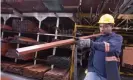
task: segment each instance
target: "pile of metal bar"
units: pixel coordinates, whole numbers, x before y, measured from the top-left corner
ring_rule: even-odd
[[[18,19],[13,19],[12,26],[12,27],[14,31],[23,32],[33,32],[31,33],[35,32],[33,33],[39,32],[39,30],[36,25],[36,24],[29,20],[24,20],[22,21]]]
[[[62,35],[72,36],[73,30],[71,29],[66,29],[68,30],[64,29],[60,29],[58,30],[59,32],[58,33]]]
[[[29,54],[27,54],[20,56],[19,55],[16,50],[17,49],[9,49],[5,56],[10,58],[14,58],[22,60],[30,60],[34,58],[34,56],[35,52],[33,52]]]
[[[12,79],[6,76],[1,76],[1,80],[12,80]]]
[[[49,56],[48,58],[47,56],[47,61],[52,63],[53,64],[55,63],[56,64],[54,68],[52,69],[50,69],[50,66],[42,65],[43,64],[38,64],[34,65],[30,63],[20,64],[4,62],[2,62],[2,70],[5,71],[10,72],[21,75],[28,77],[35,78],[35,79],[52,80],[67,80],[69,75],[68,70],[70,66],[70,58],[62,57]],[[35,45],[21,48],[15,49],[17,50],[12,49],[9,49],[5,56],[11,58],[19,59],[24,60],[34,59],[34,53],[37,51],[44,50],[55,47],[59,46],[70,45],[74,44],[75,42],[75,40],[73,39],[68,39],[66,40],[56,41],[54,42],[42,44]],[[102,35],[103,34],[97,34],[93,35],[80,37],[82,39],[90,38],[95,37]],[[61,68],[59,64],[63,65],[64,67],[65,65],[65,68]]]
[[[5,56],[8,51],[11,47],[9,43],[6,43],[2,42],[1,45],[1,55],[4,56]]]
[[[55,68],[51,69],[49,68],[51,67],[46,65],[40,64],[33,65],[32,63],[27,63],[19,64],[21,63],[17,64],[19,63],[16,64],[16,63],[4,61],[4,63],[2,60],[2,64],[1,67],[2,71],[7,72],[13,73],[23,76],[36,79],[39,80],[68,80],[69,72],[68,74],[68,69]]]
[[[54,68],[55,69],[53,69],[49,71],[44,74],[43,80],[64,80],[65,76],[66,76],[68,71],[67,70]]]
[[[13,39],[9,41],[12,43],[16,43],[25,44],[31,45],[38,44],[40,43],[35,40],[31,38],[26,37],[22,37],[14,36],[16,37],[12,38]]]
[[[2,61],[1,64],[1,70],[3,71],[7,71],[9,66],[13,63],[5,62]]]
[[[17,36],[13,37],[6,37],[2,40],[3,42],[14,43],[22,44],[31,45],[39,44],[39,42],[37,42],[37,40],[30,38],[26,37],[22,37]]]
[[[122,59],[123,63],[122,61],[122,66],[133,70],[133,56],[132,52],[133,54],[132,50],[133,52],[133,47],[125,47],[125,49],[123,51],[123,61]]]
[[[66,68],[66,69],[70,67],[70,58],[64,57],[54,56],[52,55],[47,57],[47,62],[50,64],[55,64],[53,65],[59,68]]]
[[[23,69],[26,65],[27,66],[31,64],[18,64],[11,62],[2,62],[1,68],[2,66],[2,71],[10,72],[13,73],[21,75],[23,74]]]
[[[46,72],[51,69],[50,68],[50,67],[38,64],[36,65],[32,65],[24,67],[23,76],[29,77],[33,78],[40,79],[42,80],[45,72]]]
[[[1,29],[6,30],[12,30],[12,27],[11,27],[7,25],[1,24]]]

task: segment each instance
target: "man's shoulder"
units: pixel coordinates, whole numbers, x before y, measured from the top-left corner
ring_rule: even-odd
[[[122,35],[115,33],[113,33],[113,37],[119,38],[123,39]]]

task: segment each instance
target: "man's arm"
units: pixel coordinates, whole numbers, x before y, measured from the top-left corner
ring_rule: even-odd
[[[92,46],[90,47],[95,47],[93,48],[101,51],[108,52],[110,53],[111,52],[116,52],[120,53],[121,52],[121,48],[123,40],[122,36],[118,35],[119,36],[116,36],[112,38],[107,42],[92,42]]]

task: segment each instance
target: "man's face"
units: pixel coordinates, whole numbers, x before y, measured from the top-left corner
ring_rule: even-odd
[[[112,33],[112,26],[108,24],[101,24],[99,25],[100,31],[100,33],[108,34]]]

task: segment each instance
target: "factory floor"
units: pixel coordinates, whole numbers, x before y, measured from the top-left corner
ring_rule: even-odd
[[[33,79],[21,76],[17,75],[11,73],[1,72],[1,75],[2,79],[0,80],[35,80],[37,79]],[[121,80],[133,80],[133,77],[125,76],[121,76]],[[79,79],[78,77],[79,80],[83,80],[85,76],[84,72],[81,72],[82,76],[81,74]]]
[[[78,74],[79,72],[78,76],[78,80],[83,80],[85,76],[85,75],[84,71],[85,72],[84,68],[81,68],[80,66],[80,70],[78,67]],[[121,75],[121,80],[133,80],[133,75],[132,77],[128,76],[125,76]]]
[[[36,80],[34,79],[33,79],[21,76],[17,75],[11,73],[1,72],[1,80]]]

